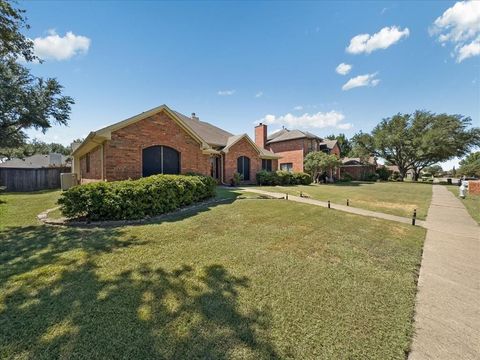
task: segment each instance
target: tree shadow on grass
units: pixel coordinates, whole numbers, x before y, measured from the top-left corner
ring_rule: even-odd
[[[196,268],[184,265],[168,271],[155,262],[133,263],[117,271],[115,265],[104,265],[105,258],[115,261],[111,256],[101,257],[106,254],[116,252],[121,256],[123,251],[143,244],[139,239],[128,237],[123,231],[115,229],[61,229],[42,226],[31,226],[0,231],[1,260],[0,265],[0,357],[7,358],[18,356],[36,359],[69,358],[97,359],[114,358],[136,359],[149,358],[163,359],[202,358],[214,359],[239,358],[278,358],[268,336],[270,318],[268,312],[258,310],[251,306],[241,308],[238,299],[240,291],[249,286],[248,278],[235,276],[222,266],[217,264]]]

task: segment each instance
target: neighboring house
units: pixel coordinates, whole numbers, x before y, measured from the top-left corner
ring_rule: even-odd
[[[279,161],[279,169],[289,171],[300,172],[304,171],[304,158],[309,152],[316,151],[322,151],[328,154],[334,154],[340,157],[340,148],[337,140],[325,140],[313,134],[306,131],[283,129],[267,136],[267,125],[260,123],[255,129],[255,141],[258,146],[272,152],[281,157]]]
[[[54,189],[60,187],[60,173],[68,173],[71,171],[69,158],[61,154],[53,153],[46,155],[39,154],[27,157],[23,159],[17,158],[13,158],[0,163],[0,186],[6,188],[6,191],[34,191],[46,189]]]
[[[255,182],[257,172],[263,169],[277,169],[279,156],[264,148],[257,146],[247,134],[234,135],[209,123],[202,121],[193,114],[190,118],[163,105],[120,122],[90,133],[87,137],[73,152],[73,171],[82,183],[102,180],[109,181],[131,179],[162,173],[166,174],[195,173],[211,176],[221,183],[229,183],[236,172],[241,174],[245,182],[250,183]]]
[[[346,157],[342,159],[342,164],[340,167],[340,178],[345,178],[345,175],[348,175],[351,179],[356,180],[365,180],[371,175],[376,173],[377,165],[376,159],[374,157],[370,157],[367,161],[363,161],[359,158],[350,158]]]
[[[0,167],[5,168],[31,168],[36,169],[40,168],[57,167],[61,167],[70,166],[70,161],[68,157],[58,153],[51,153],[47,155],[37,154],[23,158],[13,158],[0,163]]]

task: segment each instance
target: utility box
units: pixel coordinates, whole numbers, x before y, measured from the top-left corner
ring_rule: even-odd
[[[72,187],[76,185],[77,185],[77,177],[75,173],[61,173],[60,175],[61,185],[61,189],[63,190],[67,190]]]

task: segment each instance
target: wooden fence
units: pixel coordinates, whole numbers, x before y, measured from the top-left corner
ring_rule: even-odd
[[[67,173],[71,172],[71,167],[41,168],[34,169],[28,168],[0,168],[0,186],[6,187],[6,191],[13,192],[22,192],[35,191],[47,189],[53,189],[60,188],[60,173]]]

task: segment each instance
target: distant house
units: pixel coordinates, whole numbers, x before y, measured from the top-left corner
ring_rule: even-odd
[[[0,186],[5,187],[7,191],[33,191],[47,189],[54,189],[60,187],[60,174],[63,172],[67,173],[71,171],[69,158],[61,154],[55,153],[51,153],[47,155],[38,154],[21,159],[19,158],[13,158],[0,163]]]
[[[328,154],[334,154],[340,157],[340,148],[337,140],[325,140],[318,136],[309,132],[295,129],[291,130],[285,128],[269,135],[267,133],[267,125],[260,123],[255,129],[255,141],[257,145],[274,153],[280,157],[278,169],[287,171],[304,172],[304,161],[305,157],[309,152],[318,151],[322,151]]]
[[[397,165],[384,165],[385,168],[393,172],[394,173],[399,173],[399,169]],[[409,179],[413,179],[414,172],[411,169],[406,172],[406,178]]]
[[[70,166],[70,161],[68,157],[64,155],[57,153],[51,153],[47,155],[37,154],[23,158],[13,158],[0,163],[0,168],[28,168],[33,169],[55,167],[63,167]]]

